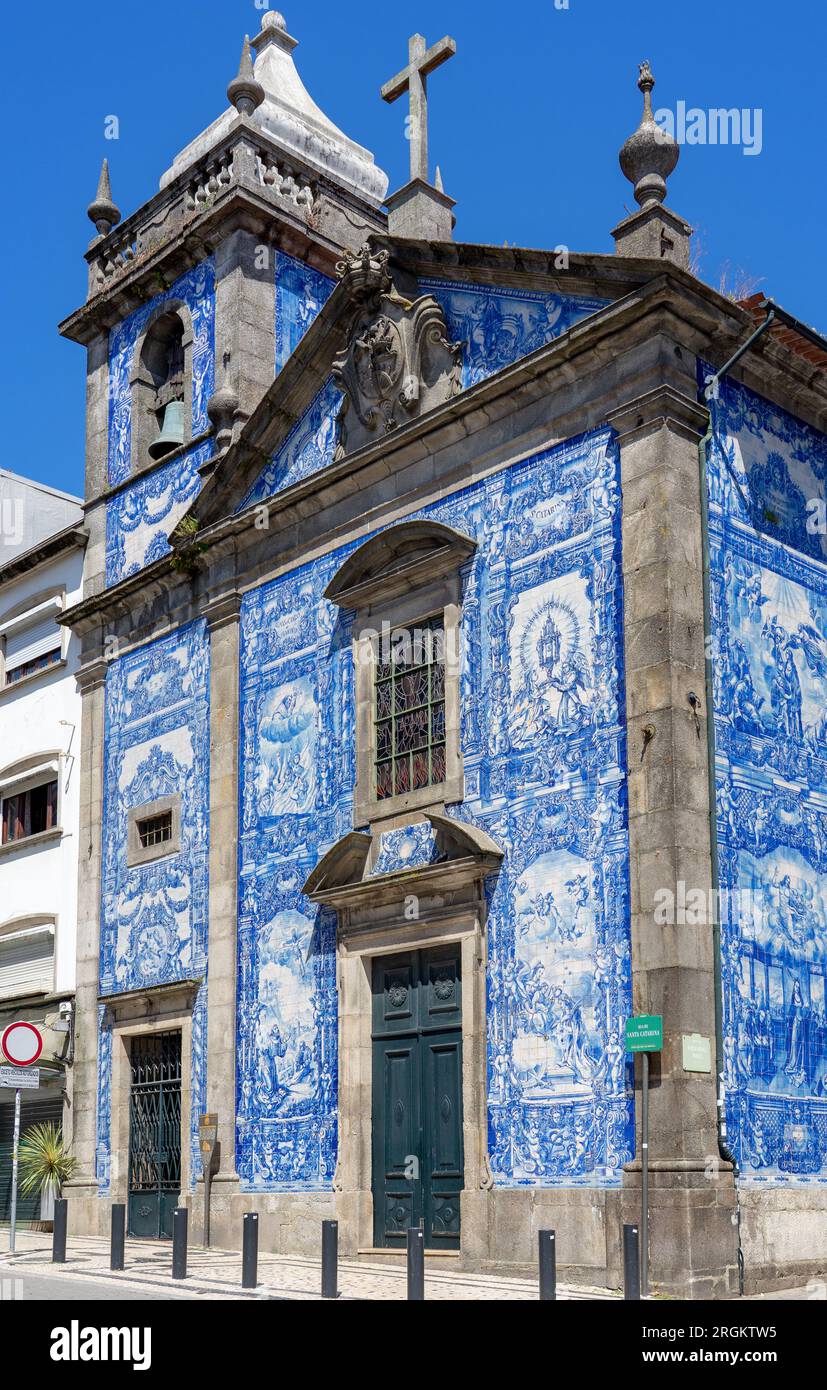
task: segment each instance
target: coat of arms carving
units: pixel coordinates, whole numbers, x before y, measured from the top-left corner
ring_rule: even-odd
[[[333,361],[333,379],[344,397],[338,420],[339,435],[336,459],[376,441],[405,423],[452,398],[461,390],[461,345],[449,341],[443,310],[432,294],[410,300],[396,290],[389,272],[387,251],[374,254],[365,246],[359,256],[340,265],[339,272],[355,303],[346,350]]]

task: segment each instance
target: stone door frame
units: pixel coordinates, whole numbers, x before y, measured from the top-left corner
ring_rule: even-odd
[[[131,1073],[131,1041],[135,1037],[174,1031],[181,1032],[181,1195],[189,1193],[189,1181],[191,1150],[190,1136],[192,1096],[191,1079],[192,1055],[192,1012],[186,1006],[148,1018],[138,1017],[127,1008],[122,1015],[116,995],[108,1004],[112,1008],[111,1031],[112,1038],[110,1112],[110,1182],[108,1196],[112,1202],[128,1203]]]
[[[342,1229],[342,1249],[350,1254],[373,1249],[372,1123],[373,1119],[372,965],[374,958],[450,944],[460,943],[462,982],[462,1071],[464,1183],[461,1199],[461,1257],[477,1252],[481,1242],[487,1247],[484,1230],[480,1230],[480,1193],[491,1184],[487,1152],[486,1062],[487,1058],[485,900],[481,892],[476,902],[450,912],[425,913],[421,920],[350,931],[340,926],[337,947],[337,983],[339,1002],[339,1155],[334,1184]]]

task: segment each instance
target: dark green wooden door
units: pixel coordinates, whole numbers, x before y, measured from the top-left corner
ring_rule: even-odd
[[[178,1203],[181,1186],[181,1032],[168,1032],[132,1038],[131,1050],[130,1141],[129,1162],[128,1234],[135,1237],[154,1238],[172,1238],[172,1214]]]
[[[463,1185],[461,998],[460,946],[450,946],[375,959],[373,968],[373,1148],[374,1239],[376,1247],[403,1247],[408,1227],[423,1224],[426,1249],[458,1249],[460,1241],[460,1195]]]

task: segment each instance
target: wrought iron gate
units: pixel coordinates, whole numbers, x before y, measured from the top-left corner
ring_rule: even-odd
[[[131,1067],[128,1230],[131,1236],[153,1238],[172,1238],[172,1214],[177,1204],[181,1185],[181,1032],[169,1032],[132,1038]]]

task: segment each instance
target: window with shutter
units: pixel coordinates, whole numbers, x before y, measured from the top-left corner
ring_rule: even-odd
[[[11,685],[38,671],[60,662],[62,655],[62,632],[56,621],[57,603],[52,601],[40,605],[28,615],[24,615],[4,625],[5,685]]]
[[[49,993],[53,988],[54,970],[54,927],[50,923],[0,937],[0,999],[37,992]]]

